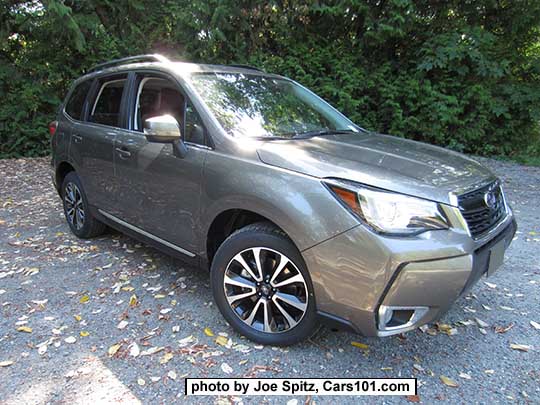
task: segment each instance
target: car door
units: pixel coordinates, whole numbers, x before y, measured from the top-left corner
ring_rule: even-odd
[[[115,205],[116,200],[111,181],[114,175],[114,157],[113,152],[114,140],[121,130],[123,119],[121,112],[121,105],[126,102],[125,98],[126,94],[127,75],[103,76],[95,80],[86,105],[82,121],[73,121],[71,128],[71,139],[69,149],[70,158],[75,162],[76,166],[90,204],[103,209],[109,209]]]
[[[129,130],[124,131],[115,138],[115,181],[119,202],[116,208],[117,216],[140,232],[189,256],[193,257],[197,249],[197,228],[202,175],[205,158],[208,148],[205,144],[204,127],[197,112],[193,109],[179,84],[173,79],[162,74],[138,73],[131,82],[131,101],[128,106]],[[142,131],[144,115],[157,115],[167,113],[178,116],[188,153],[181,158],[175,155],[172,144],[149,142]],[[165,97],[165,91],[159,88],[160,79],[162,84],[167,86],[168,109],[156,104],[152,98],[159,98],[162,104]],[[151,89],[148,79],[158,83]]]

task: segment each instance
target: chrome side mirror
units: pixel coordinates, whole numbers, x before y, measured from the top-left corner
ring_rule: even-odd
[[[162,115],[160,116],[152,117],[144,121],[144,134],[149,142],[168,143],[173,143],[182,139],[180,127],[176,119],[170,115]]]

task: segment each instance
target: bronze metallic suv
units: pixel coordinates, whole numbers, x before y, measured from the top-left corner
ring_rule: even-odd
[[[498,270],[517,227],[499,180],[490,171],[466,156],[431,145],[365,131],[304,87],[290,79],[243,66],[220,66],[173,62],[159,55],[143,55],[101,64],[75,82],[50,129],[52,136],[54,182],[63,200],[65,215],[72,232],[83,239],[98,235],[108,225],[175,256],[210,269],[211,285],[217,306],[227,321],[240,333],[263,344],[291,344],[311,335],[319,319],[370,336],[386,336],[407,331],[438,318],[481,277]]]

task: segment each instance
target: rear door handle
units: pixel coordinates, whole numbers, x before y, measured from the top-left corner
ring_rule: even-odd
[[[82,136],[74,134],[73,133],[72,137],[75,143],[81,143],[83,139]]]
[[[131,152],[128,150],[124,148],[117,147],[116,150],[120,157],[123,158],[128,158],[131,156]]]

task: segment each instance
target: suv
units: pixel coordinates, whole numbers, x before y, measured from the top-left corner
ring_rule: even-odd
[[[211,286],[216,304],[227,321],[240,333],[259,343],[286,346],[312,335],[319,320],[368,336],[386,336],[408,331],[441,317],[456,299],[468,291],[484,274],[489,276],[498,269],[517,228],[512,211],[505,200],[500,181],[490,171],[464,155],[430,145],[363,130],[309,90],[290,79],[245,66],[221,66],[173,62],[159,55],[143,55],[100,64],[75,82],[56,118],[51,124],[54,182],[63,202],[66,219],[73,233],[83,239],[101,234],[109,225],[161,250],[210,270]]]

